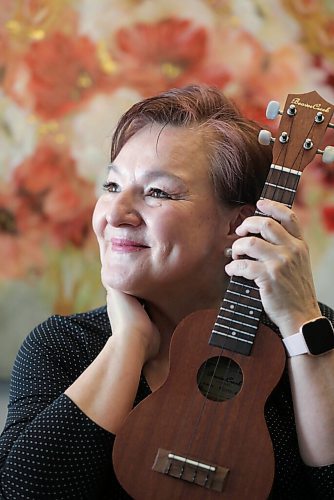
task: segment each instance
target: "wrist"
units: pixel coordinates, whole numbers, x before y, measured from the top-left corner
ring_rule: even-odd
[[[304,324],[323,316],[322,315],[320,308],[316,307],[305,312],[298,314],[291,315],[280,327],[278,324],[282,337],[285,338],[291,336],[297,333]]]
[[[106,348],[117,354],[117,356],[121,359],[127,360],[131,359],[131,363],[135,363],[142,367],[146,360],[146,350],[145,345],[142,340],[135,336],[131,339],[126,336],[121,334],[116,335],[112,334],[107,341]]]

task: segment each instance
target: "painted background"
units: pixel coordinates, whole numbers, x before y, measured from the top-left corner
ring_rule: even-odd
[[[105,176],[111,134],[120,115],[137,100],[175,86],[196,82],[203,82],[221,87],[249,116],[265,123],[265,109],[269,100],[275,99],[283,104],[288,93],[305,92],[315,89],[328,101],[334,102],[334,2],[330,0],[63,0],[0,0],[0,378],[7,378],[19,344],[33,326],[53,313],[66,314],[95,307],[104,303],[104,293],[100,284],[98,250],[91,229],[92,210]],[[310,247],[319,299],[334,307],[334,168],[317,161],[304,172],[296,207],[301,218]],[[328,134],[327,142],[334,144],[333,135]]]

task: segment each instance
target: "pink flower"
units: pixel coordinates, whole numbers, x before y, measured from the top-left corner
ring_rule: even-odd
[[[208,33],[204,27],[195,27],[189,20],[170,18],[151,24],[139,23],[129,28],[122,28],[116,34],[116,53],[121,66],[120,72],[121,78],[135,88],[144,95],[150,95],[174,87],[182,86],[186,84],[200,81],[221,86],[225,85],[230,77],[226,70],[218,67],[208,69],[206,58],[208,54]]]
[[[110,77],[104,73],[99,64],[94,43],[85,36],[78,37],[68,36],[60,32],[56,32],[44,40],[32,43],[24,58],[29,74],[28,90],[33,95],[35,111],[46,120],[58,118],[80,106],[96,92],[102,89],[109,89],[113,88],[114,83]]]
[[[29,206],[43,226],[45,234],[50,236],[57,245],[62,246],[69,242],[77,246],[82,246],[90,233],[91,217],[95,202],[94,185],[79,177],[75,168],[75,162],[67,150],[60,149],[58,150],[46,144],[39,146],[35,153],[18,167],[14,173],[14,183],[17,191]]]

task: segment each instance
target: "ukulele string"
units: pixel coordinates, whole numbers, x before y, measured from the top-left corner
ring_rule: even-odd
[[[223,356],[224,352],[224,340],[223,344],[215,365],[205,396],[205,397],[199,418],[198,420],[200,420],[205,408],[204,408],[208,395],[211,391],[212,386],[215,379],[220,360]],[[232,362],[231,358],[227,358],[228,360],[224,373],[222,377],[220,377],[223,381],[219,388],[219,392],[220,396],[224,389],[224,384],[229,374],[231,363]],[[234,309],[230,311],[232,315],[229,319],[229,323],[228,328],[231,329],[233,318],[239,313]],[[234,341],[236,347],[239,341],[236,337]],[[242,295],[240,292],[234,292],[237,293],[240,299]],[[206,436],[204,437],[205,441],[207,441]],[[268,187],[264,188],[268,190]],[[219,402],[219,397],[217,399]]]
[[[303,158],[304,150],[303,146],[301,146],[290,168],[290,175],[293,169],[294,170],[300,171],[300,165]],[[274,189],[274,194],[276,194],[275,200],[279,202],[278,198],[283,198],[282,194],[282,190],[281,188],[283,183],[279,182],[283,171],[279,171],[278,180],[276,185]],[[294,199],[295,193],[301,176],[295,176],[292,185],[293,185],[292,189],[295,190],[290,192],[290,201],[286,204],[290,207],[292,206]],[[281,156],[281,154],[285,152],[283,162],[283,167],[285,161],[286,155],[286,149],[282,146],[281,150],[276,161],[278,162]],[[227,379],[228,375],[228,370],[230,366],[230,363],[228,363],[227,368],[226,378],[223,376],[223,383],[220,387],[220,391],[224,390],[223,389],[223,385]],[[315,125],[313,124],[310,128],[306,137],[310,137],[312,131]],[[284,189],[286,189],[290,178],[286,176]],[[205,438],[205,442],[209,443],[209,432],[207,432]],[[265,199],[265,196],[268,186],[265,186],[263,190],[263,196]],[[290,129],[289,133],[291,134],[292,129],[294,120],[292,120]],[[217,403],[213,417],[218,411],[218,405]],[[300,158],[298,163],[298,167],[296,168],[298,157]],[[220,444],[217,442],[216,451]],[[222,356],[223,352],[223,348],[222,348],[220,356]],[[277,192],[281,194],[281,196],[277,196]],[[239,340],[235,339],[236,344]],[[216,366],[217,367],[219,363],[217,361]],[[223,422],[220,423],[223,425]]]
[[[193,455],[200,460],[202,457],[196,457],[194,452],[192,455],[191,450],[195,442],[195,437],[198,433],[200,422],[202,418],[209,398],[207,397],[210,393],[212,385],[214,379],[214,375],[211,378],[205,394],[203,394],[203,401],[195,424],[191,435],[188,441],[187,449],[185,454],[185,458],[191,458]],[[215,374],[217,370],[218,365],[221,358],[222,348],[221,352],[217,358],[213,372]],[[193,478],[195,479],[197,475],[198,471],[198,466],[194,466]],[[205,368],[208,362],[210,358],[205,361]],[[206,426],[205,430],[209,430],[209,426]],[[228,372],[228,367],[225,371],[225,373]],[[183,470],[180,477],[182,478]],[[201,375],[204,374],[204,369]],[[183,499],[183,496],[179,497]],[[187,495],[187,492],[184,493]]]
[[[191,417],[195,403],[195,398],[193,398],[190,405],[187,405],[185,414],[182,415],[182,421],[186,427],[191,420]],[[201,386],[207,370],[208,364],[211,358],[209,356],[201,366],[202,369],[200,375],[197,380],[197,386]],[[182,425],[179,425],[177,432],[173,441],[176,443],[182,443],[182,435],[184,431]],[[202,411],[200,409],[200,413],[194,426],[193,427],[193,431],[188,441],[188,445],[189,443],[193,443],[195,434]],[[189,451],[189,446],[186,444],[184,453],[182,449],[180,452],[186,459],[191,457]],[[171,462],[166,468],[165,473],[169,474],[168,473],[172,466]],[[203,404],[205,405],[207,399],[206,397],[209,391],[209,388],[206,394],[203,399]],[[212,348],[213,353],[216,348]],[[182,479],[183,470],[180,477]]]
[[[221,357],[223,356],[224,346],[223,346],[215,364],[213,372],[205,397],[196,427],[198,428],[199,424],[204,412],[207,396],[210,392],[214,380],[218,378],[216,375],[219,365]],[[289,178],[286,177],[284,187],[280,180],[283,172],[282,169],[279,173],[277,182],[273,192],[276,194],[275,201],[282,201],[285,192],[287,188]],[[219,386],[219,391],[220,395],[225,390],[224,386],[228,381],[231,363],[232,359],[228,358],[228,362],[225,368],[223,376],[218,377],[223,381]],[[302,146],[298,152],[295,160],[290,168],[290,174],[297,161],[298,157],[303,150]],[[204,436],[203,440],[207,443],[209,442],[209,426],[206,427],[207,431]],[[291,190],[290,201],[286,204],[291,207],[292,205],[295,194]],[[299,177],[294,178],[293,189],[295,192],[299,182]],[[284,158],[286,157],[286,149],[282,146],[281,150],[276,161],[280,160],[281,153],[285,151]],[[264,199],[267,190],[270,186],[265,186],[263,193],[263,197]],[[294,120],[292,120],[289,132],[291,135]],[[217,413],[218,409],[218,405],[217,403],[214,413]],[[234,314],[234,310],[229,324],[231,324]],[[236,338],[235,341],[236,344],[240,341]],[[220,397],[216,397],[218,402],[220,401]],[[314,125],[309,130],[309,135]],[[301,157],[299,164],[302,159],[302,154]],[[276,196],[278,192],[280,196]],[[221,421],[221,425],[223,425],[223,421]],[[284,165],[284,159],[282,164]],[[241,295],[239,292],[239,298]],[[299,166],[297,170],[299,171]]]
[[[294,191],[295,192],[291,192],[290,196],[290,200],[288,204],[287,205],[291,208],[294,201],[296,191],[300,180],[300,176],[296,176],[293,187]],[[299,164],[299,166],[294,170],[300,171],[300,165],[303,159],[303,156],[305,152],[305,149],[302,144],[299,149],[294,164],[293,162],[293,166],[295,166],[297,162],[298,157],[300,157]],[[315,126],[315,120],[310,127],[306,135],[307,138],[310,138]],[[291,172],[292,168],[292,166],[290,170]]]
[[[191,437],[186,455],[189,456],[194,442],[194,437],[197,432],[206,407],[208,396],[211,391],[214,380],[221,379],[221,384],[220,382],[218,392],[221,395],[226,388],[224,386],[228,383],[231,364],[231,359],[229,358],[224,370],[224,374],[219,377],[217,375],[217,371],[220,364],[220,361],[224,351],[224,347],[223,345],[214,367],[213,372],[210,380],[198,418]],[[286,177],[284,186],[279,182],[282,175],[282,171],[279,171],[278,180],[274,190],[276,194],[275,201],[282,201],[285,192],[287,188],[289,178]],[[205,443],[209,442],[209,437],[210,427],[207,426],[203,439]],[[207,367],[207,359],[206,361],[198,382],[199,385]],[[291,190],[290,201],[286,204],[291,207],[295,194]],[[299,177],[294,179],[293,189],[295,192],[299,181]],[[294,167],[302,148],[301,147],[293,164]],[[265,186],[263,193],[263,198],[265,198],[266,191],[269,186]],[[294,120],[292,120],[289,134],[291,134]],[[213,413],[217,413],[218,409],[218,405],[217,403]],[[233,310],[230,325],[235,314]],[[194,477],[196,477],[197,471],[197,466],[194,472]],[[286,148],[281,147],[281,152],[286,151]],[[281,154],[279,154],[276,161],[280,159]],[[239,341],[236,337],[235,341],[236,345]],[[220,402],[220,396],[215,399]],[[290,174],[293,168],[290,167]],[[312,128],[311,126],[309,132],[311,132]],[[221,421],[221,425],[223,425],[223,421]],[[276,196],[278,192],[280,195]],[[241,295],[239,292],[239,298]]]
[[[280,187],[282,187],[276,191],[282,196],[276,196],[274,200],[282,203],[291,208],[295,198],[295,194],[300,180],[300,175],[294,175],[292,184],[290,188],[288,188],[290,177],[286,176],[284,185],[283,187],[283,183],[280,183],[280,179],[283,174],[282,169],[279,173],[277,183],[275,187],[275,190]],[[285,167],[284,162],[285,164],[286,153],[282,163],[282,167],[288,169],[290,175],[294,171],[300,172],[300,165],[302,161],[305,150],[302,143],[296,153],[295,159],[290,167]],[[285,193],[289,193],[288,189],[291,189],[290,194],[290,200],[285,203],[283,202],[283,198]],[[315,125],[315,122],[313,122],[308,131],[305,137],[310,137]],[[290,136],[292,132],[294,124],[294,117],[292,117],[291,125],[288,131],[288,135]],[[282,147],[281,152],[284,151],[286,152],[286,148]],[[296,167],[298,159],[299,157],[298,167]],[[277,160],[279,160],[280,155],[279,153]]]
[[[216,361],[211,377],[207,386],[206,393],[202,395],[204,396],[202,405],[198,415],[197,421],[193,429],[192,435],[190,436],[186,453],[186,458],[191,457],[191,450],[194,444],[195,437],[198,433],[200,422],[202,418],[207,404],[208,396],[210,393],[215,380],[217,380],[217,371],[222,357],[224,352],[224,342],[223,340],[221,349]],[[227,357],[228,360],[223,373],[221,377],[222,382],[219,387],[218,392],[220,396],[225,389],[226,380],[229,379],[228,378],[232,361],[231,358]],[[205,428],[204,436],[201,440],[205,442],[203,443],[208,443],[208,436],[210,429],[208,425]],[[232,322],[234,317],[237,313],[235,310],[231,311],[232,315],[229,319],[227,328],[231,329]],[[234,341],[236,346],[239,341],[236,337]],[[218,405],[217,403],[214,413],[218,412]],[[207,359],[205,363],[205,367],[206,369],[208,360]],[[196,466],[194,474],[198,473],[197,472],[197,467]],[[240,300],[241,293],[237,292]],[[219,424],[223,425],[223,420],[221,420]],[[219,402],[220,397],[217,397],[217,402]],[[204,368],[201,375],[204,374],[205,370]]]
[[[224,356],[224,342],[216,361],[214,369],[207,389],[200,413],[198,417],[197,424],[194,429],[193,436],[199,428],[200,421],[203,416],[207,402],[207,397],[211,390],[214,381],[218,379],[217,374],[218,368],[222,357],[228,360],[224,370],[224,373],[220,375],[221,382],[218,391],[218,395],[216,399],[217,403],[213,410],[213,421],[217,415],[219,403],[224,403],[224,398],[219,397],[226,389],[226,385],[228,385],[230,371],[232,360],[231,358]],[[202,434],[202,442],[209,443],[210,426],[206,425],[204,434]],[[232,315],[229,319],[227,328],[231,329],[233,319],[238,313],[235,309],[231,311]],[[193,442],[193,438],[190,440],[187,454],[190,455],[191,449]],[[224,427],[224,421],[226,413],[225,411],[220,421],[220,426]],[[240,299],[243,295],[239,292],[236,292],[239,297],[238,303],[241,303]],[[234,341],[236,347],[240,341],[236,337]],[[266,186],[263,191],[264,196],[268,186]],[[197,472],[197,468],[195,468],[194,476]],[[216,446],[220,446],[218,442]]]

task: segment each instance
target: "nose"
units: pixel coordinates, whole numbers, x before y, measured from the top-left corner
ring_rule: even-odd
[[[114,195],[114,199],[112,203],[107,206],[106,215],[106,221],[110,224],[115,227],[126,225],[137,227],[141,224],[143,220],[138,209],[135,197],[135,195],[131,193],[123,191]]]

